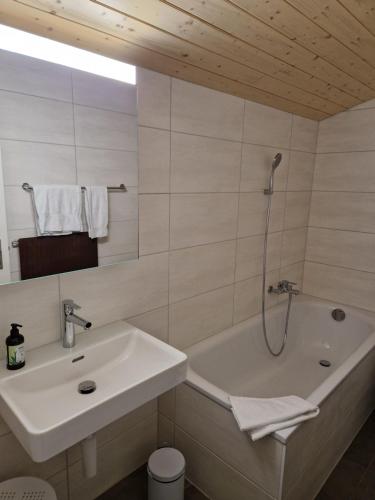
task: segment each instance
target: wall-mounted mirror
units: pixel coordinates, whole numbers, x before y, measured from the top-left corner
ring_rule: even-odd
[[[136,85],[0,49],[0,230],[1,254],[0,283],[25,279],[120,262],[138,257],[138,225],[137,96]]]

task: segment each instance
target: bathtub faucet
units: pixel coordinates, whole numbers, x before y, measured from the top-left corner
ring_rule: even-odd
[[[279,281],[276,287],[275,287],[271,285],[268,289],[268,293],[273,293],[279,295],[287,293],[287,294],[292,295],[297,295],[301,292],[297,289],[293,288],[293,286],[297,284],[296,283],[288,281],[289,280],[283,280]]]

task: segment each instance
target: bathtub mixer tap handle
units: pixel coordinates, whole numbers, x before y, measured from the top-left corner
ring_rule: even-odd
[[[268,289],[268,293],[273,293],[279,295],[287,293],[288,294],[293,295],[297,295],[301,292],[297,289],[293,288],[296,284],[297,283],[293,282],[286,280],[280,280],[275,288],[272,284]]]

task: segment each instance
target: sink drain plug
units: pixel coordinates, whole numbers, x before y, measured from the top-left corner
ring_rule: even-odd
[[[323,360],[325,359],[321,360],[320,359],[319,364],[324,367],[329,367],[331,366],[331,362],[327,360]]]
[[[81,382],[78,387],[78,392],[81,394],[88,394],[93,393],[96,389],[96,384],[94,381],[90,380],[86,380],[86,381]]]

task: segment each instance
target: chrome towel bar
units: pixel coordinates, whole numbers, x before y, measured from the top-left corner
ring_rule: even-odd
[[[109,191],[116,191],[127,192],[127,188],[126,187],[123,183],[118,186],[108,186],[107,189]],[[28,192],[32,191],[33,189],[33,187],[28,183],[26,182],[22,184],[22,189]],[[85,190],[85,186],[81,186],[81,190]]]

